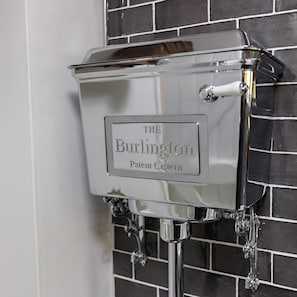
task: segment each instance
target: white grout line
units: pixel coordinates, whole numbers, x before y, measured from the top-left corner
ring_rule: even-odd
[[[269,202],[269,213],[271,219],[273,216],[273,196],[272,198],[273,194],[273,190],[271,186],[269,188],[270,193]]]
[[[204,268],[193,266],[188,264],[184,264],[184,267],[198,271],[199,271],[215,274],[223,276],[225,276],[233,278],[239,277],[236,275],[234,275],[219,271],[215,270],[209,270]]]
[[[250,147],[250,151],[252,151],[264,153],[278,155],[297,155],[297,152],[281,151],[273,151],[269,150],[261,149]]]
[[[288,219],[276,217],[271,217],[261,216],[257,216],[261,219],[271,221],[275,221],[284,223],[297,224],[297,220]]]
[[[131,263],[132,271],[132,279],[135,280],[135,263]]]
[[[274,281],[274,255],[272,252],[270,256],[271,258],[271,276],[270,274],[271,279],[271,283],[275,282]]]
[[[239,297],[239,279],[240,278],[236,277],[236,280],[235,285],[236,283],[235,290],[235,297]]]
[[[211,20],[211,5],[210,0],[208,0],[207,3],[207,17],[209,23]]]
[[[297,119],[297,117],[295,116],[290,117],[286,116],[271,116],[257,115],[253,115],[255,114],[251,115],[251,118],[267,120],[280,121],[289,120],[296,121]]]
[[[276,7],[276,0],[273,0],[273,8],[272,12],[273,14],[277,11],[275,9]]]
[[[108,8],[108,12],[114,12],[118,11],[125,10],[133,8],[141,7],[151,5],[155,3],[155,1],[152,1],[150,2],[141,3],[137,4],[131,5],[127,3],[127,6],[123,6],[115,8],[109,9]]]
[[[160,288],[157,288],[157,296],[155,297],[160,297]]]
[[[157,31],[156,30],[156,11],[155,2],[153,2],[152,5],[152,16],[153,20],[152,18],[153,28],[153,32]]]
[[[128,277],[122,276],[123,275],[114,274],[114,278],[115,276],[116,278],[128,281],[139,284],[147,286],[158,289],[168,290],[167,289],[166,287],[156,285],[142,281],[136,279],[134,280]]]
[[[297,85],[297,82],[296,81],[292,81],[290,82],[279,82],[269,83],[257,84],[257,87],[269,87],[280,86],[293,85]]]
[[[278,288],[282,289],[289,290],[296,292],[297,292],[297,288],[290,287],[277,284],[266,281],[261,280],[260,283],[261,284],[267,285]]]
[[[297,47],[295,44],[294,46],[290,46],[280,47],[269,48],[266,50],[272,50],[277,51],[282,50],[297,49]]]
[[[194,240],[208,243],[212,244],[223,245],[231,247],[235,247],[239,248],[243,246],[242,245],[235,243],[226,242],[220,241],[209,239],[200,238],[196,237],[191,237],[191,240]]]
[[[297,152],[281,151],[273,151],[262,149],[252,148],[251,146],[250,151],[251,151],[264,153],[276,155],[297,155]]]
[[[274,255],[286,257],[291,258],[297,259],[297,254],[288,253],[284,252],[274,251],[266,250],[262,249],[262,251],[266,252],[270,252]]]
[[[241,20],[257,18],[273,16],[281,15],[285,14],[296,13],[297,11],[297,9],[293,9],[291,10],[283,11],[267,13],[252,15],[248,15],[240,17],[238,18]]]

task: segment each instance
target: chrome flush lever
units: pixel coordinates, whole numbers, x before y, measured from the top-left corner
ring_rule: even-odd
[[[231,96],[242,96],[248,89],[248,85],[240,81],[236,81],[231,83],[219,86],[215,86],[207,85],[202,86],[199,91],[199,95],[201,99],[207,102],[212,102],[218,99],[218,97]]]

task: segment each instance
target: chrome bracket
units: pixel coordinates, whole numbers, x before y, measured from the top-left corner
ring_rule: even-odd
[[[249,272],[247,277],[245,281],[245,288],[250,290],[254,293],[258,288],[260,283],[258,276],[258,250],[257,245],[258,241],[258,237],[260,226],[260,222],[258,217],[255,213],[252,206],[249,210],[249,217],[244,211],[240,211],[232,215],[235,220],[235,231],[237,235],[245,239],[245,243],[243,247],[243,252],[244,258],[249,260]]]
[[[125,231],[130,238],[133,234],[135,236],[137,243],[137,249],[132,253],[131,258],[132,264],[139,263],[143,266],[146,264],[147,258],[145,251],[145,224],[144,217],[138,215],[132,214],[129,210],[127,199],[108,197],[103,197],[104,202],[111,204],[111,212],[114,217],[124,217],[128,222],[125,227]]]
[[[143,216],[132,214],[132,218],[131,222],[125,229],[125,230],[130,238],[133,234],[134,235],[137,241],[138,248],[132,253],[131,258],[131,262],[134,263],[139,263],[143,266],[145,266],[147,259],[147,257],[145,251],[145,233],[144,228],[145,230],[145,221]]]

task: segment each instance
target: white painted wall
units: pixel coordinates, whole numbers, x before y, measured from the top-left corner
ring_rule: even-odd
[[[86,297],[107,297],[112,295],[111,260],[111,225],[109,221],[110,215],[106,205],[88,194],[87,181],[76,83],[67,68],[69,64],[78,63],[89,48],[103,44],[103,0],[11,0],[0,2],[0,60],[1,64],[0,131],[1,138],[0,151],[0,296],[11,297],[50,297],[57,296]]]

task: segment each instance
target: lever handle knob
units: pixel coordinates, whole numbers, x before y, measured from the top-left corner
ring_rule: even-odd
[[[244,83],[240,81],[236,81],[231,83],[219,86],[215,86],[205,85],[201,87],[199,91],[199,95],[201,99],[208,102],[212,102],[218,99],[218,97],[231,96],[241,96],[248,90],[248,86]]]

